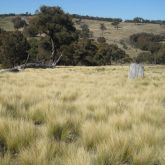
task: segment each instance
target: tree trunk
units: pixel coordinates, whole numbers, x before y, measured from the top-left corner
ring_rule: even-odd
[[[26,60],[25,64],[18,66],[14,66],[13,68],[5,69],[0,69],[0,73],[7,72],[18,72],[24,69],[29,68],[40,68],[44,69],[49,68],[53,68],[51,69],[55,68],[61,59],[63,55],[62,52],[61,54],[57,60],[53,63],[49,64],[37,63],[27,63],[29,59],[30,55],[28,53],[28,56]]]
[[[29,52],[28,55],[24,65],[25,65],[26,68],[26,66],[30,56]]]
[[[56,53],[55,44],[52,38],[51,39],[52,51],[51,55],[52,53],[52,61],[54,64],[55,60],[55,55]]]
[[[54,62],[52,66],[54,67],[58,64],[61,59],[63,55],[62,52],[61,54],[58,59],[57,59],[55,63]]]

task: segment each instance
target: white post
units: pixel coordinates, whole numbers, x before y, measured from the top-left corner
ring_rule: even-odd
[[[142,64],[132,63],[130,66],[129,73],[128,74],[128,78],[131,79],[135,79],[140,77],[144,77],[144,66]]]

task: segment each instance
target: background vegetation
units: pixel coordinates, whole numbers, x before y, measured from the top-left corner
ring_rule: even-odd
[[[28,62],[45,63],[45,64],[54,63],[59,58],[61,54],[63,55],[58,64],[61,65],[85,65],[90,66],[115,64],[120,63],[127,63],[133,61],[156,64],[164,64],[165,59],[164,44],[164,36],[165,30],[163,21],[156,21],[158,22],[148,21],[139,17],[134,18],[132,21],[128,21],[122,22],[123,20],[116,18],[104,18],[74,15],[70,16],[64,13],[60,8],[56,7],[54,11],[48,7],[44,6],[39,9],[33,17],[30,13],[21,14],[17,16],[13,14],[5,15],[1,15],[0,20],[0,27],[6,30],[13,31],[21,31],[27,39],[30,46],[25,51],[29,54]],[[50,32],[50,24],[57,34],[58,29],[61,29],[57,36],[53,35],[47,35],[45,29],[49,27]],[[70,28],[68,33],[63,29],[64,25],[66,30],[71,25],[73,26],[72,31],[73,36],[69,39],[67,34],[71,32]],[[3,56],[0,52],[0,59],[2,64],[6,61],[13,61],[8,59],[8,54],[5,61]],[[55,43],[56,49],[52,50],[52,41]],[[15,64],[23,63],[27,60],[23,59]],[[13,66],[13,63],[3,65],[5,67]],[[59,27],[56,27],[51,23],[55,22]],[[45,22],[43,26],[37,21]],[[159,41],[151,40],[154,38],[159,38]],[[58,24],[57,18],[61,20]],[[2,50],[6,48],[1,45]],[[61,14],[56,14],[57,10]],[[2,36],[1,40],[5,40]],[[56,39],[61,36],[59,40]],[[45,12],[46,7],[48,10]],[[74,27],[77,28],[73,31]],[[15,54],[14,57],[19,55]],[[52,55],[53,51],[55,55]],[[22,59],[19,56],[18,59]],[[45,19],[49,17],[50,19]],[[53,36],[54,42],[52,39]],[[62,22],[62,18],[64,22]]]

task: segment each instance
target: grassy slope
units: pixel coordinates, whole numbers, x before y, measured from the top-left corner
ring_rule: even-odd
[[[129,41],[129,36],[135,33],[145,32],[150,33],[158,34],[163,33],[165,33],[165,26],[161,26],[157,24],[147,24],[139,25],[132,23],[122,23],[120,24],[120,28],[121,29],[117,30],[111,25],[111,22],[106,22],[90,20],[82,20],[82,23],[85,23],[89,25],[91,31],[93,32],[95,40],[96,39],[101,35],[100,27],[100,23],[104,23],[106,25],[107,29],[104,35],[107,40],[108,43],[112,43],[116,44],[121,48],[125,50],[130,56],[130,57],[134,57],[138,55],[141,51],[140,49],[136,49],[131,46],[128,41]],[[0,18],[0,27],[4,28],[6,30],[14,30],[13,25],[11,21],[12,17],[6,17],[4,18]],[[123,42],[125,46],[126,44],[127,49],[125,49],[125,48],[121,42],[121,39]],[[79,25],[76,25],[77,28],[79,28]]]
[[[14,30],[14,25],[13,27],[12,18],[14,17],[0,17],[0,28],[2,28],[8,31],[10,31]]]
[[[40,70],[33,70],[29,69],[17,74],[9,73],[0,74],[0,160],[0,164],[34,165],[53,165],[55,164],[62,165],[138,165],[165,164],[165,105],[165,83],[165,66],[146,67],[145,78],[132,81],[127,79],[128,66],[112,66],[110,67],[74,67]]]
[[[141,51],[140,49],[136,49],[132,47],[129,43],[129,38],[132,34],[139,33],[143,32],[156,34],[165,33],[165,26],[161,26],[157,24],[145,24],[139,25],[132,23],[121,23],[120,25],[120,29],[116,30],[111,24],[111,22],[107,22],[88,20],[81,21],[89,25],[91,31],[93,32],[95,39],[101,36],[100,25],[100,23],[104,23],[106,25],[107,29],[104,34],[104,37],[107,39],[108,43],[115,44],[119,45],[118,46],[126,51],[130,56],[131,57],[137,56]],[[128,48],[126,49],[124,49],[123,45],[122,43],[121,45],[121,39]],[[78,25],[77,27],[79,27]]]

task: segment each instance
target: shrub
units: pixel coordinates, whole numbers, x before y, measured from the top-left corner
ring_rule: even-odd
[[[136,61],[139,63],[151,63],[155,60],[154,59],[153,55],[149,52],[143,52],[141,53],[137,56]]]
[[[101,43],[106,43],[106,39],[103,37],[98,37],[97,40],[98,43],[103,44]]]
[[[23,28],[23,27],[27,26],[27,24],[25,20],[24,20],[19,16],[15,17],[12,19],[13,25],[14,23],[14,28],[17,29]]]
[[[21,64],[26,60],[27,56],[27,50],[29,49],[29,45],[28,42],[21,32],[15,31],[17,32],[4,32],[0,33],[0,54],[1,64],[5,67],[13,67],[17,65]]]

